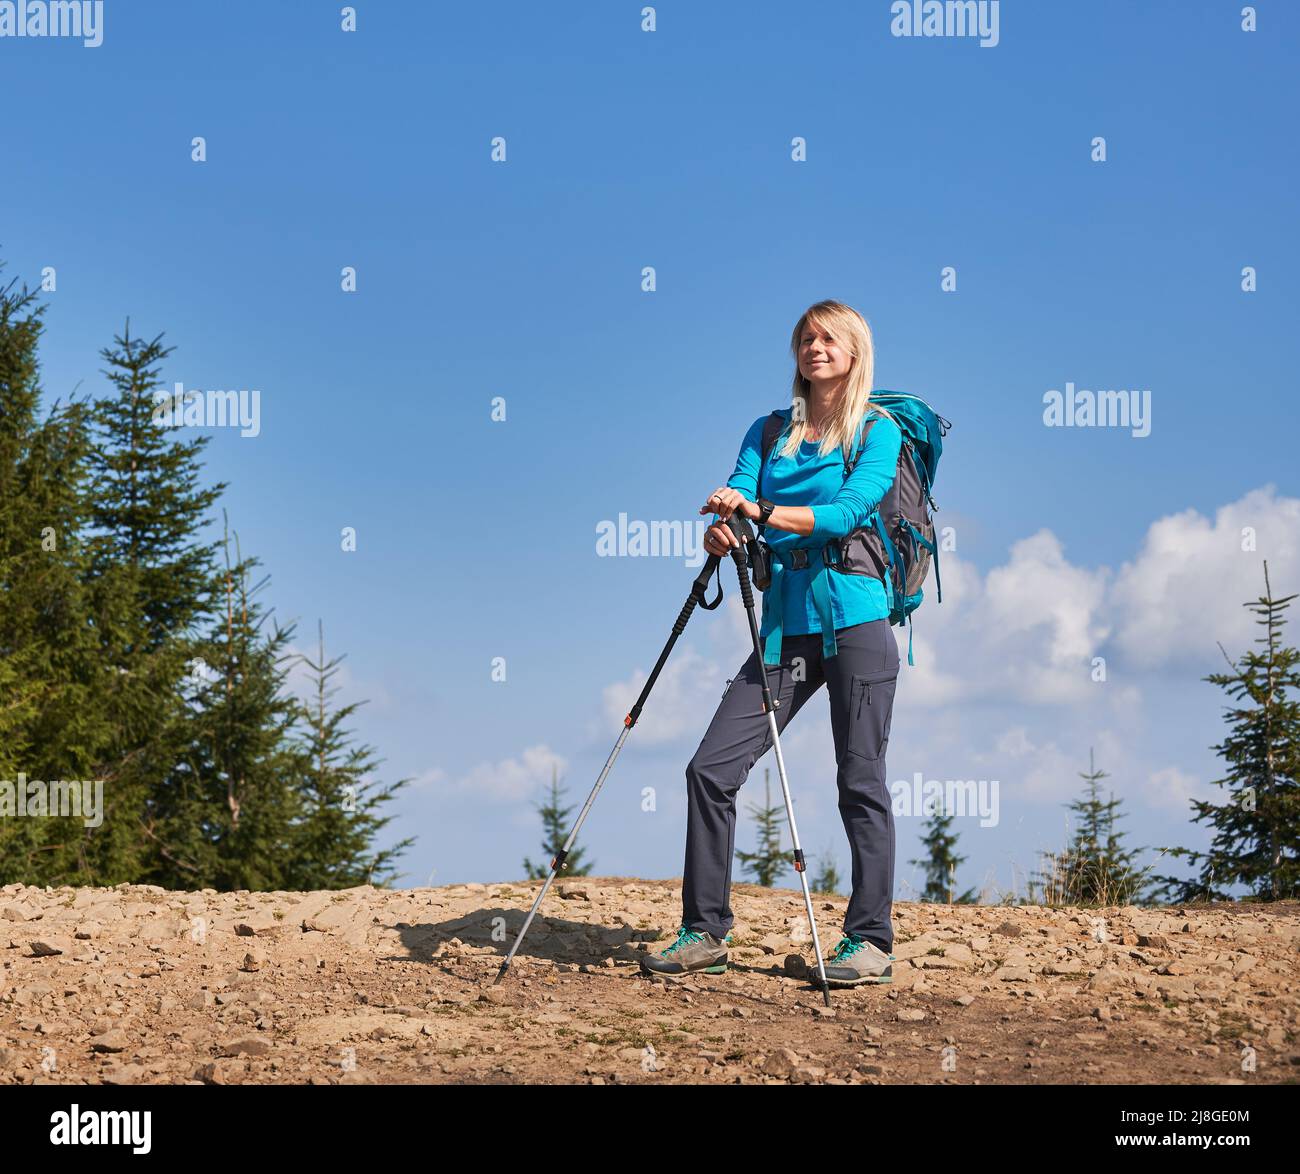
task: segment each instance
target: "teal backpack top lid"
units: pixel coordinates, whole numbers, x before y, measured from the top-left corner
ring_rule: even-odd
[[[830,568],[841,573],[866,575],[883,581],[889,601],[891,625],[909,624],[908,664],[914,665],[910,616],[923,600],[923,585],[933,560],[938,602],[942,600],[933,514],[938,509],[932,494],[945,436],[953,425],[917,395],[883,390],[872,393],[868,406],[883,406],[897,422],[903,436],[894,480],[868,521],[832,545],[839,546]],[[764,426],[758,488],[761,497],[762,470],[791,418],[791,408],[772,412]],[[868,415],[857,450],[844,462],[846,479],[862,454],[875,417]]]
[[[868,406],[874,404],[885,408],[900,424],[906,441],[910,442],[930,490],[933,489],[943,446],[943,438],[952,426],[950,422],[938,414],[920,397],[911,394],[881,390],[872,393]]]

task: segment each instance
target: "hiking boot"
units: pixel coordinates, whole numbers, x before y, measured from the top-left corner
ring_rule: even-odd
[[[831,955],[825,959],[824,968],[828,984],[851,986],[872,983],[891,983],[893,954],[886,954],[872,943],[854,935],[846,935],[840,941]]]
[[[676,941],[658,954],[643,954],[640,960],[641,970],[647,974],[678,975],[693,972],[712,974],[726,973],[728,958],[727,944],[704,931],[691,931],[682,925],[678,931]]]

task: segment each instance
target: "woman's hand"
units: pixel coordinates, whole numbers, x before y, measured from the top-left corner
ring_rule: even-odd
[[[700,509],[700,514],[717,513],[722,521],[728,520],[733,512],[738,511],[745,517],[752,520],[756,519],[760,512],[756,505],[747,501],[739,491],[726,485],[715,490]]]
[[[739,541],[728,526],[724,523],[717,523],[712,525],[706,530],[703,541],[704,548],[709,554],[728,555],[732,549],[740,545]]]
[[[721,521],[712,525],[706,530],[703,542],[705,549],[711,554],[726,555],[742,544],[726,523],[734,512],[740,512],[743,517],[758,517],[758,507],[747,501],[740,492],[730,487],[717,488],[700,509],[700,514],[717,513]]]

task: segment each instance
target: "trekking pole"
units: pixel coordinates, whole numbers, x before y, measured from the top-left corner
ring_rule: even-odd
[[[799,841],[791,794],[780,744],[774,702],[769,686],[757,621],[755,617],[753,596],[746,568],[748,558],[744,544],[753,542],[755,537],[747,518],[735,511],[727,523],[741,540],[742,545],[731,552],[738,569],[741,595],[747,615],[762,688],[763,705],[767,716],[793,844],[794,866],[801,879],[805,904],[816,956],[818,973],[826,1007],[830,1007],[830,991],[825,972],[807,876],[805,858]]]
[[[635,725],[665,663],[674,646],[698,604],[706,610],[715,610],[723,598],[720,573],[716,597],[710,603],[704,598],[708,582],[720,565],[721,555],[710,555],[693,583],[688,598],[679,615],[651,673],[634,705],[626,716],[619,736],[579,814],[578,818],[559,852],[551,861],[549,873],[529,912],[513,945],[501,964],[492,985],[499,983],[506,973],[558,872],[565,867],[566,858],[631,729]]]

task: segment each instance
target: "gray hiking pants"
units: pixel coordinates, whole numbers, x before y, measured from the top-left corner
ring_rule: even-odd
[[[781,701],[775,713],[779,732],[826,682],[836,757],[839,807],[852,855],[852,891],[843,931],[866,938],[888,954],[892,947],[892,899],[894,860],[894,823],[885,760],[900,658],[893,630],[885,618],[836,630],[837,656],[823,660],[821,633],[783,636],[780,665],[765,666],[773,695]],[[683,892],[683,926],[723,939],[735,921],[729,903],[736,820],[735,797],[754,763],[771,747],[771,733],[762,702],[758,660],[752,652],[728,687],[687,770],[688,820]],[[793,800],[820,781],[801,776],[797,764],[786,763]],[[781,843],[789,851],[790,840],[787,826]]]

